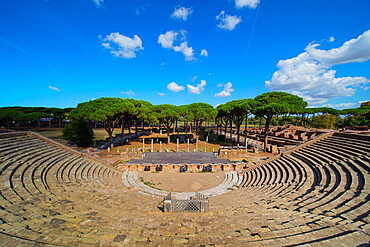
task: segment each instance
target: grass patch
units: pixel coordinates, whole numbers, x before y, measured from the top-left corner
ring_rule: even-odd
[[[156,189],[155,185],[159,185],[162,183],[158,182],[157,184],[151,181],[144,181],[144,178],[143,177],[139,177],[139,179],[143,184],[148,186],[154,189],[161,190],[163,189],[157,188]]]

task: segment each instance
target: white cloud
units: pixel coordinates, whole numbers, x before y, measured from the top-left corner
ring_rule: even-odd
[[[335,40],[336,39],[332,36],[333,37],[330,37],[328,41],[330,42],[334,42]]]
[[[188,47],[188,43],[185,41],[181,43],[180,46],[174,46],[173,49],[177,52],[181,52],[185,56],[185,60],[190,61],[195,59],[194,56],[194,51],[192,47]]]
[[[164,34],[160,34],[158,39],[158,43],[162,45],[163,48],[172,48],[174,40],[176,40],[178,33],[171,30],[172,31],[168,31]]]
[[[193,86],[188,84],[187,86],[188,88],[188,92],[192,94],[200,94],[203,90],[204,92],[204,86],[206,86],[206,82],[207,81],[203,80],[202,79],[200,84],[197,84],[197,86]]]
[[[171,30],[172,31],[168,31],[164,34],[160,34],[158,39],[158,43],[162,45],[163,48],[173,49],[174,51],[183,53],[184,56],[187,61],[195,60],[194,53],[194,51],[192,47],[188,47],[188,44],[186,40],[186,33],[185,29],[180,31],[181,36],[180,41],[184,41],[178,46],[174,46],[173,42],[177,39],[178,33]]]
[[[198,76],[192,76],[194,77],[190,78],[192,82],[195,82]]]
[[[225,11],[221,11],[221,12],[217,17],[216,15],[216,20],[220,20],[220,22],[217,26],[221,28],[221,29],[232,30],[236,27],[237,24],[241,22],[241,17],[235,16],[233,16],[225,14]]]
[[[324,65],[331,66],[339,64],[351,63],[356,62],[362,62],[366,61],[370,59],[370,29],[355,39],[352,39],[344,43],[341,47],[328,50],[321,50],[316,48],[321,45],[313,43],[309,44],[305,49],[307,54],[313,59],[318,61]]]
[[[126,94],[130,97],[136,96],[135,95],[135,93],[134,92],[130,90],[131,91],[124,91],[126,92],[122,91],[121,90],[121,94]]]
[[[232,87],[232,83],[228,82],[228,83],[224,85],[224,90],[219,93],[217,93],[216,92],[215,97],[226,97],[231,95],[230,93],[234,91],[234,89]],[[218,87],[220,85],[219,83]]]
[[[183,90],[186,88],[182,86],[179,86],[177,83],[173,82],[172,82],[168,84],[167,87],[170,91],[174,92],[178,92]]]
[[[202,53],[199,55],[204,56],[208,57],[208,53],[206,49],[202,49],[201,52]]]
[[[272,90],[289,92],[298,95],[312,105],[316,105],[323,104],[332,98],[345,97],[354,95],[356,88],[368,84],[370,80],[364,77],[347,77],[335,78],[336,71],[330,68],[337,64],[341,64],[366,61],[370,59],[370,29],[356,39],[345,42],[341,47],[328,50],[320,50],[315,47],[320,45],[311,43],[306,47],[305,52],[300,54],[296,57],[290,59],[278,61],[277,67],[280,69],[274,73],[271,80],[266,82],[266,86]]]
[[[235,4],[237,8],[249,7],[250,8],[255,9],[258,5],[260,2],[260,0],[235,0]]]
[[[177,6],[171,16],[172,18],[186,21],[189,15],[191,15],[193,12],[192,8],[188,8]]]
[[[218,83],[217,87],[223,87],[224,85],[222,83]]]
[[[164,96],[166,94],[164,93],[158,92],[159,97],[160,96]]]
[[[57,88],[52,86],[48,86],[48,88],[58,92],[61,92],[61,90]]]
[[[106,36],[103,40],[101,36],[98,37],[103,41],[102,46],[107,49],[110,49],[112,54],[116,57],[121,57],[127,59],[136,57],[135,51],[142,50],[143,50],[142,42],[140,38],[136,35],[135,34],[133,39],[132,39],[116,32]]]
[[[94,4],[98,7],[101,7],[104,2],[104,0],[92,0]]]
[[[330,104],[325,104],[313,106],[309,106],[312,107],[328,107],[340,110],[342,109],[355,108],[360,107],[361,102],[354,103],[350,102],[351,103],[346,103]]]

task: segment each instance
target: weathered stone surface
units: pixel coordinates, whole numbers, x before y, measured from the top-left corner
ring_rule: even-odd
[[[113,240],[113,242],[123,242],[126,238],[128,236],[124,235],[117,235]]]
[[[364,167],[369,166],[369,142],[362,138],[335,136],[296,152],[288,157],[270,162],[245,174],[244,185],[228,193],[210,198],[209,213],[171,213],[165,214],[158,210],[157,206],[161,199],[147,196],[127,189],[122,182],[122,173],[114,169],[63,151],[35,138],[21,139],[13,142],[14,148],[20,144],[24,145],[23,151],[11,158],[4,154],[4,146],[0,137],[0,165],[3,170],[0,176],[0,231],[8,235],[0,234],[0,243],[5,246],[34,246],[40,244],[75,246],[227,246],[267,246],[302,245],[322,246],[345,245],[350,246],[368,243],[369,221],[367,215],[369,204],[367,200],[369,176]],[[22,155],[37,144],[44,148],[31,151],[26,157]],[[13,172],[13,187],[9,184]],[[19,175],[23,173],[23,185]],[[312,162],[308,164],[302,157]],[[21,163],[25,158],[28,163]],[[32,142],[28,147],[26,142]]]

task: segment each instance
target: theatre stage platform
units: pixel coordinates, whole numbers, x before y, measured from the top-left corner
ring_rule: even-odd
[[[173,152],[169,153],[161,152],[163,153],[145,153],[145,157],[142,159],[132,159],[127,165],[134,164],[232,164],[231,160],[225,159],[217,159],[213,153],[183,153],[181,152],[177,153]]]

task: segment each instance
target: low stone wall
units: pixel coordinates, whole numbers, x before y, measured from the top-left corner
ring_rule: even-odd
[[[368,141],[370,140],[370,136],[357,134],[349,133],[342,133],[338,132],[334,134],[334,136],[345,137],[353,138],[363,140]]]
[[[0,139],[4,139],[6,138],[20,136],[24,136],[28,134],[25,132],[7,132],[5,133],[1,133],[0,135]]]
[[[117,168],[123,171],[144,171],[147,166],[151,172],[157,171],[156,170],[157,166],[161,166],[162,167],[162,171],[175,172],[180,172],[180,167],[186,166],[185,167],[187,168],[187,172],[199,172],[203,171],[203,168],[208,166],[212,166],[212,171],[239,171],[243,170],[244,166],[244,164],[164,164],[160,165],[148,164],[119,164],[118,163]]]

